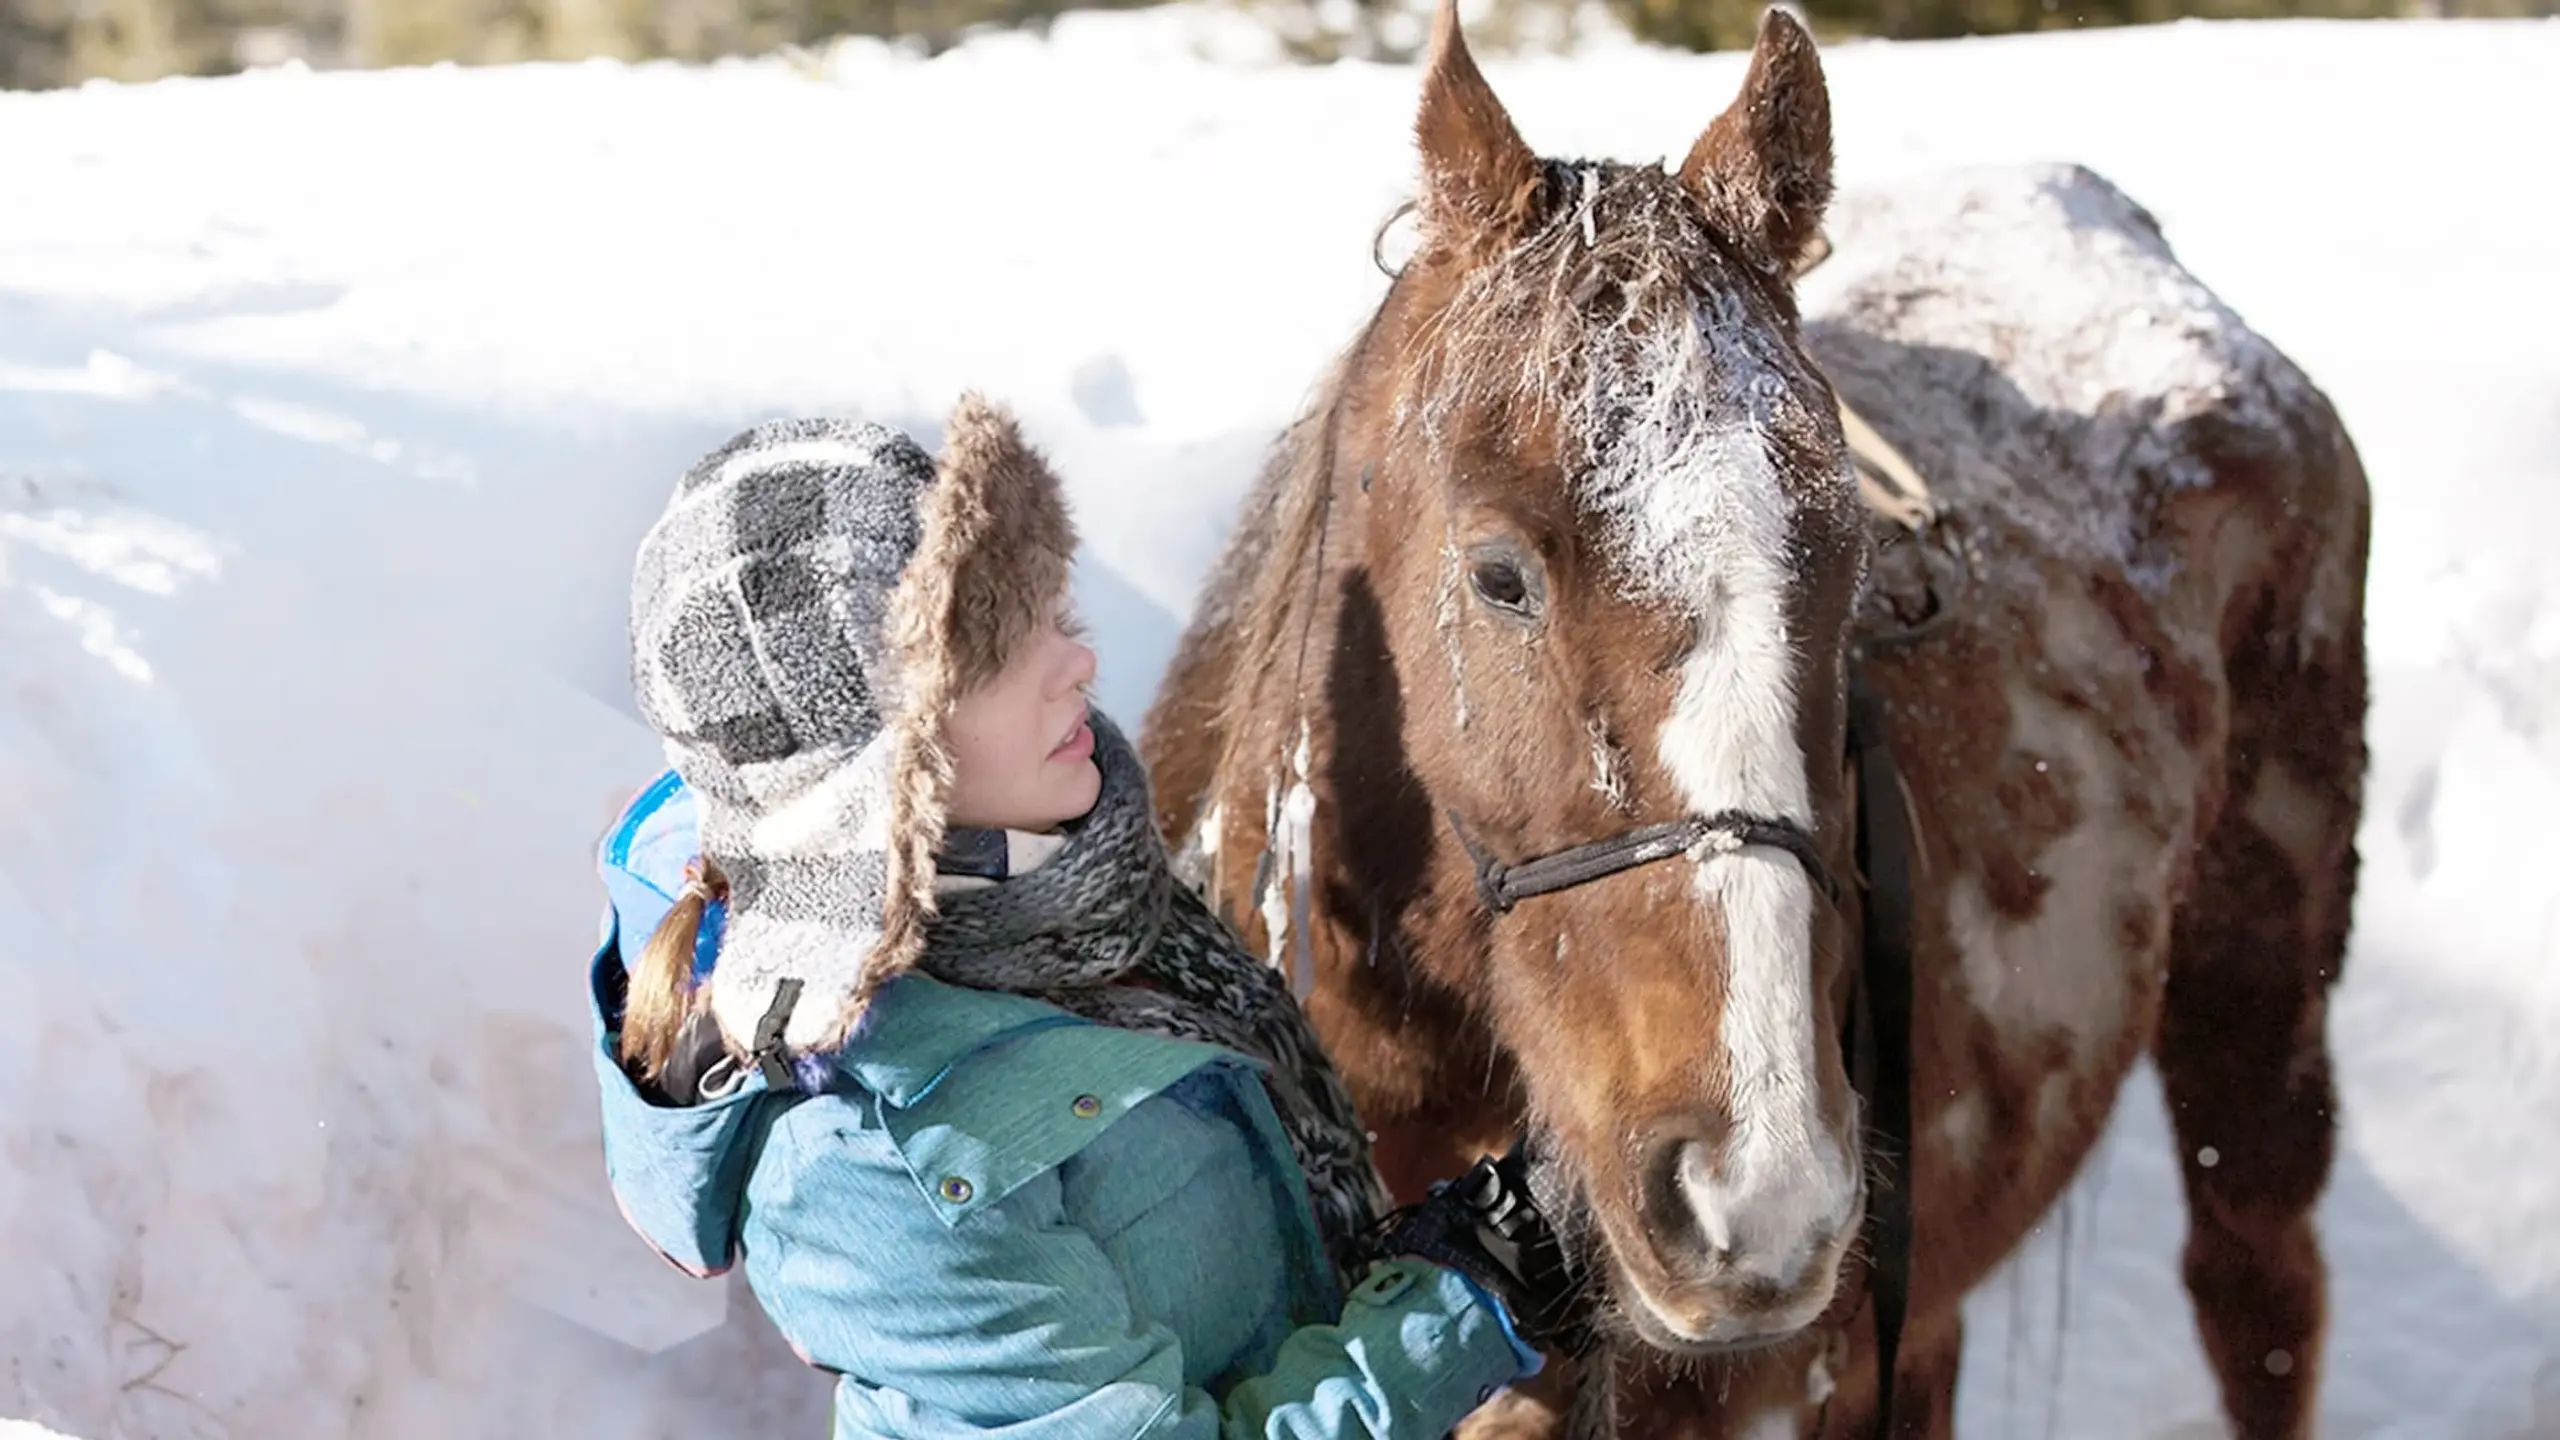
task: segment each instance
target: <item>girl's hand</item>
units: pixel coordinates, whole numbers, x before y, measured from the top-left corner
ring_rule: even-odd
[[[1564,1248],[1530,1196],[1522,1147],[1516,1144],[1504,1157],[1482,1159],[1461,1178],[1436,1182],[1427,1198],[1383,1217],[1370,1249],[1379,1259],[1408,1255],[1455,1269],[1497,1298],[1523,1340],[1542,1350],[1581,1353],[1591,1347],[1593,1303],[1587,1287],[1566,1265]]]

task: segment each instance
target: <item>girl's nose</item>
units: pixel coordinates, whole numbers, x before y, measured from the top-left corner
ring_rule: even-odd
[[[1078,640],[1068,639],[1064,641],[1066,652],[1056,672],[1060,683],[1060,693],[1087,688],[1096,676],[1098,662],[1096,652],[1090,647]]]

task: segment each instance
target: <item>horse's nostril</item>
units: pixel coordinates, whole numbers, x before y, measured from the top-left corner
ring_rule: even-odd
[[[1686,1126],[1656,1140],[1644,1171],[1644,1203],[1647,1231],[1661,1260],[1675,1271],[1699,1277],[1726,1274],[1740,1259],[1730,1213],[1722,1207],[1700,1206],[1698,1197],[1715,1189],[1718,1176],[1716,1147]]]
[[[1644,1175],[1644,1207],[1650,1247],[1671,1278],[1724,1291],[1728,1302],[1744,1309],[1788,1304],[1837,1246],[1850,1180],[1825,1156],[1774,1157],[1750,1152],[1735,1154],[1692,1131],[1665,1135],[1650,1152]]]
[[[1690,1196],[1690,1173],[1701,1162],[1707,1148],[1687,1135],[1674,1134],[1655,1141],[1643,1170],[1642,1195],[1646,1228],[1666,1260],[1676,1260],[1684,1254],[1693,1260],[1713,1262],[1726,1242],[1704,1235]]]
[[[1727,1266],[1737,1263],[1733,1218],[1726,1206],[1699,1203],[1701,1197],[1718,1193],[1721,1181],[1712,1152],[1704,1144],[1692,1143],[1682,1147],[1679,1176],[1682,1199],[1688,1207],[1710,1259]]]

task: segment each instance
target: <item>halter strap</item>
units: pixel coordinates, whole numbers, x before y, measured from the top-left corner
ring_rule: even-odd
[[[1478,892],[1489,910],[1507,914],[1520,900],[1573,888],[1662,860],[1686,855],[1699,861],[1753,846],[1781,849],[1793,855],[1828,901],[1837,902],[1840,889],[1809,832],[1790,820],[1733,810],[1648,826],[1507,865],[1477,843],[1454,812],[1446,812],[1448,822],[1473,861]]]
[[[1863,880],[1860,966],[1852,1013],[1857,1090],[1866,1099],[1867,1152],[1898,1163],[1869,1164],[1867,1285],[1873,1312],[1880,1375],[1875,1435],[1890,1438],[1907,1416],[1907,1403],[1897,1406],[1895,1374],[1909,1303],[1916,1220],[1909,1166],[1914,1153],[1912,1088],[1915,943],[1914,840],[1888,732],[1886,703],[1861,670],[1853,670],[1848,728],[1849,756],[1857,771],[1858,819],[1856,862]]]

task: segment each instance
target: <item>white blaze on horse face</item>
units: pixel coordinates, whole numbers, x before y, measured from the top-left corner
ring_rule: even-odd
[[[1796,656],[1788,628],[1795,512],[1761,426],[1784,382],[1775,357],[1756,352],[1746,316],[1705,314],[1702,301],[1688,325],[1666,325],[1627,348],[1621,364],[1596,366],[1593,421],[1610,424],[1608,452],[1586,483],[1584,503],[1599,515],[1615,558],[1646,602],[1678,608],[1696,625],[1671,711],[1658,735],[1658,757],[1692,814],[1739,810],[1812,824],[1810,785],[1797,731]],[[1693,1146],[1681,1168],[1682,1186],[1706,1244],[1748,1274],[1787,1286],[1834,1257],[1858,1202],[1857,1176],[1821,1117],[1811,939],[1813,887],[1805,869],[1784,851],[1751,848],[1705,860],[1693,872],[1696,895],[1722,917],[1727,983],[1718,1037],[1732,1085],[1730,1127],[1719,1153]]]

